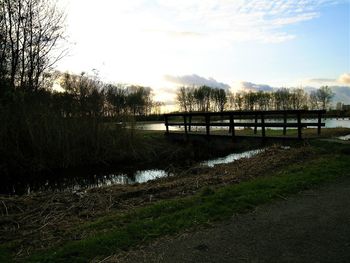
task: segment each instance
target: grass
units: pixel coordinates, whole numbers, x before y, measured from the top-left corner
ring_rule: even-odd
[[[320,137],[317,132],[317,128],[305,128],[303,129],[302,130],[302,135],[304,138],[321,137],[329,137],[340,136],[345,135],[350,133],[350,129],[348,128],[322,128]],[[261,137],[262,135],[262,131],[260,130],[257,131],[257,134],[254,134],[254,129],[250,128],[244,128],[246,129],[236,130],[236,135],[239,136],[252,136]],[[266,136],[269,137],[269,136],[274,137],[283,137],[283,130],[270,129],[266,129]],[[290,137],[294,137],[297,138],[298,133],[298,129],[287,129],[286,134],[286,136]],[[225,131],[219,131],[221,130],[215,131],[216,130],[210,132],[213,134],[223,134],[228,135],[228,129]]]
[[[345,146],[339,150],[336,146],[333,147],[335,151],[332,155],[328,154],[322,154],[327,145],[315,143],[315,150],[318,157],[306,164],[291,164],[281,172],[236,185],[229,186],[216,190],[208,188],[203,189],[200,194],[190,197],[177,199],[169,201],[162,201],[146,207],[136,209],[123,215],[118,214],[106,216],[94,222],[80,226],[76,231],[83,231],[90,232],[89,236],[82,240],[70,242],[62,246],[38,253],[24,260],[28,262],[86,262],[92,259],[101,258],[136,245],[162,236],[169,235],[191,228],[220,220],[228,219],[234,213],[246,211],[258,205],[266,203],[286,195],[293,194],[326,182],[330,182],[340,177],[350,176],[350,155],[344,153]],[[6,262],[10,257],[10,248],[3,245],[0,248],[0,262]]]

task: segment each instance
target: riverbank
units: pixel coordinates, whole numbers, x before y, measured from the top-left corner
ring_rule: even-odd
[[[19,160],[14,160],[8,157],[1,161],[5,163],[13,163],[10,167],[4,165],[0,167],[0,194],[25,194],[32,192],[50,190],[63,190],[70,187],[74,189],[74,182],[79,180],[83,182],[79,187],[84,188],[84,183],[89,188],[89,180],[97,179],[115,173],[125,174],[129,171],[135,171],[145,169],[155,169],[159,168],[171,172],[178,167],[187,167],[198,161],[226,154],[235,150],[246,149],[247,144],[233,144],[231,141],[223,145],[219,145],[215,143],[208,143],[204,145],[197,145],[192,143],[182,142],[175,143],[169,140],[164,136],[164,132],[151,131],[131,130],[125,129],[124,133],[128,135],[122,146],[113,144],[107,147],[110,147],[109,154],[105,156],[98,156],[94,161],[87,159],[84,164],[63,168],[41,166],[41,170],[37,171],[34,165],[29,168],[31,161],[27,160],[27,163],[23,163]]]
[[[215,138],[208,141],[205,138],[197,137],[187,141],[181,134],[179,136],[167,138],[162,131],[146,131],[134,130],[133,133],[138,143],[134,143],[139,147],[132,147],[128,151],[123,153],[125,157],[132,150],[132,154],[122,162],[118,154],[114,162],[105,162],[99,165],[91,163],[81,167],[74,167],[63,169],[51,169],[45,172],[27,173],[26,176],[18,176],[15,171],[8,177],[3,176],[0,186],[0,194],[22,195],[44,191],[50,192],[63,191],[73,192],[93,188],[117,184],[131,184],[139,182],[145,182],[156,177],[162,177],[177,173],[187,169],[198,162],[224,156],[233,152],[237,153],[241,152],[265,147],[274,143],[292,143],[296,145],[304,142],[300,141],[291,141],[280,135],[281,131],[269,129],[266,130],[267,138],[272,137],[275,139],[261,140],[261,130],[255,136],[253,129],[246,129],[237,131],[237,136],[248,136],[248,138],[242,137],[232,141],[228,138]],[[338,137],[350,134],[350,129],[346,128],[338,128],[334,129],[324,128],[320,138],[328,138],[328,140],[337,140]],[[303,129],[304,138],[313,138],[318,137],[316,129]],[[290,130],[286,135],[290,137],[297,137],[297,130]],[[213,134],[223,135],[227,135],[226,131],[214,131]],[[277,141],[276,137],[282,138]]]
[[[0,260],[11,259],[41,262],[45,260],[52,262],[68,261],[73,262],[86,262],[97,257],[101,258],[155,238],[223,219],[235,212],[243,211],[284,195],[291,194],[338,177],[348,175],[349,167],[349,145],[324,142],[316,140],[297,147],[287,148],[276,145],[249,159],[243,159],[233,163],[207,168],[195,166],[175,176],[147,183],[128,186],[115,186],[78,193],[35,194],[30,196],[14,197],[1,197],[1,233]]]
[[[73,147],[76,141],[72,139],[73,144],[68,147],[67,141],[54,143],[56,140],[49,140],[53,147],[42,147],[45,143],[36,144],[34,153],[26,150],[26,144],[21,144],[20,148],[12,147],[10,151],[4,150],[0,152],[0,194],[22,194],[47,189],[75,187],[74,181],[78,180],[82,181],[87,178],[86,182],[95,180],[111,174],[132,174],[132,170],[155,168],[169,170],[179,166],[189,166],[197,161],[223,155],[232,151],[247,150],[251,149],[251,142],[234,143],[230,142],[222,144],[212,143],[207,143],[200,145],[193,143],[189,144],[184,142],[176,143],[170,142],[164,135],[164,131],[153,131],[134,129],[125,129],[110,123],[111,124],[101,126],[97,133],[97,139],[86,128],[83,132],[89,135],[79,134],[82,139],[79,144]],[[350,129],[344,128],[323,128],[321,137],[335,137],[350,134]],[[315,129],[303,129],[304,138],[318,137]],[[236,130],[236,135],[253,135],[253,129]],[[281,136],[282,131],[267,129],[266,136]],[[297,136],[296,130],[287,130],[287,136]],[[228,134],[227,131],[213,131],[214,134]],[[94,142],[84,141],[90,136],[94,137]],[[77,188],[86,187],[78,184]],[[162,123],[152,125],[160,125],[164,128]],[[257,136],[261,136],[259,130]],[[144,123],[136,125],[147,125]]]

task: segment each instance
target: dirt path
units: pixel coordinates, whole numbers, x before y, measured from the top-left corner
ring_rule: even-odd
[[[229,221],[195,233],[187,233],[172,239],[162,239],[151,245],[142,249],[130,252],[126,255],[111,256],[106,262],[309,262],[350,262],[350,180],[343,181],[311,191],[307,191],[287,199],[278,201],[268,205],[261,206],[251,213],[236,215]]]

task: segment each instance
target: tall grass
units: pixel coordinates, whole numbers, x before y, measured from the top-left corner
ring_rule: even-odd
[[[114,124],[104,124],[100,115],[87,115],[83,116],[63,117],[59,107],[52,103],[51,94],[45,93],[32,95],[28,94],[16,93],[6,102],[0,103],[0,172],[3,177],[15,173],[19,174],[42,171],[50,169],[74,167],[80,166],[106,164],[113,162],[120,162],[129,159],[138,158],[140,153],[136,151],[141,141],[133,129],[126,129]]]

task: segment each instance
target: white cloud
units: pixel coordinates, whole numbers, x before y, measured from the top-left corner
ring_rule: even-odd
[[[164,78],[166,81],[180,85],[189,86],[200,86],[204,85],[209,86],[215,88],[220,88],[228,90],[230,87],[229,85],[221,82],[219,82],[212,78],[206,78],[199,76],[195,74],[191,74],[193,75],[173,76],[169,75],[165,75]]]
[[[337,85],[341,84],[350,85],[350,73],[344,73],[337,78],[316,78],[310,79],[306,82],[322,85]]]
[[[332,78],[316,78],[312,79],[309,79],[308,82],[322,85],[333,84],[337,82],[337,80]]]
[[[157,32],[162,35],[166,31],[170,37],[202,36],[206,40],[213,37],[218,42],[223,41],[230,42],[237,41],[283,42],[297,37],[285,30],[285,26],[292,25],[317,18],[320,14],[320,7],[337,2],[336,0],[217,0],[158,0],[152,1],[138,0],[126,1],[104,0],[84,0],[76,0],[70,4],[73,14],[69,18],[69,23],[74,20],[75,30],[80,29],[80,35],[88,32],[102,34],[100,33],[117,34],[119,38],[121,33],[128,36],[142,32]],[[76,19],[78,14],[79,20]]]
[[[269,0],[182,0],[175,1],[171,0],[158,0],[158,10],[169,15],[170,21],[166,19],[168,25],[177,31],[186,31],[181,27],[190,27],[192,32],[207,36],[209,35],[222,38],[228,41],[238,41],[257,40],[263,42],[280,42],[292,39],[296,36],[289,33],[283,27],[318,18],[320,14],[319,10],[321,6],[327,5],[336,2],[331,0],[278,0],[273,1]]]
[[[341,75],[338,80],[339,83],[344,84],[350,85],[350,73],[345,73]]]
[[[241,82],[240,85],[240,89],[246,91],[273,91],[274,88],[269,85],[265,84],[257,84],[250,82]]]

